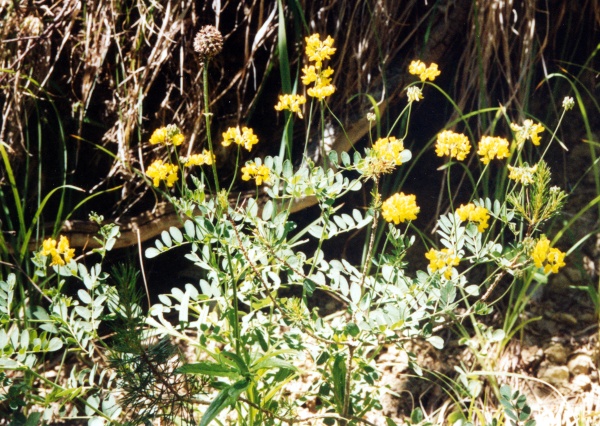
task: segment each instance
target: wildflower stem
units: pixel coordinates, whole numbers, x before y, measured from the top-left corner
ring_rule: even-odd
[[[207,142],[210,153],[212,154],[214,153],[211,135],[211,130],[210,121],[211,116],[210,109],[209,90],[208,85],[208,70],[209,60],[208,58],[204,60],[203,75],[203,84],[204,106],[204,113],[206,124],[206,130]],[[219,193],[220,189],[217,171],[216,162],[212,161],[211,167],[212,167],[214,181],[215,187],[215,192]]]

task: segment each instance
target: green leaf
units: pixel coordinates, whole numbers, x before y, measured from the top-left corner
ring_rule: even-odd
[[[167,231],[162,231],[161,234],[161,238],[165,245],[165,246],[169,248],[172,247],[172,239],[170,235]]]
[[[157,249],[153,247],[150,247],[146,249],[145,254],[146,258],[151,259],[149,258],[153,258],[159,255],[162,252]]]
[[[174,240],[178,243],[181,244],[183,241],[183,236],[180,230],[177,228],[173,226],[169,228],[169,230],[170,234],[173,239]]]
[[[185,221],[184,225],[184,229],[188,237],[193,238],[195,237],[195,230],[196,228],[194,222],[188,219],[188,220]]]
[[[213,419],[226,407],[236,402],[239,397],[248,387],[251,383],[249,379],[245,379],[237,382],[230,386],[224,388],[211,403],[202,417],[199,426],[208,426]]]
[[[272,219],[273,209],[274,211],[274,206],[272,200],[269,199],[265,204],[262,211],[262,218],[264,221],[268,221]]]
[[[345,395],[347,368],[346,363],[346,359],[345,355],[341,354],[337,354],[334,359],[332,370],[334,396],[335,396],[337,405],[341,407],[343,403]]]
[[[239,370],[225,365],[205,361],[201,362],[183,365],[175,370],[176,373],[185,374],[200,374],[212,377],[224,377],[235,378],[239,377]]]
[[[340,155],[343,165],[347,167],[348,166],[350,165],[351,161],[351,159],[348,153],[344,151],[340,154]]]
[[[432,336],[427,339],[427,340],[433,347],[440,350],[443,349],[444,345],[444,341],[441,337],[437,336]]]

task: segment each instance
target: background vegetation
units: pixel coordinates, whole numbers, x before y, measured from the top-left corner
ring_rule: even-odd
[[[279,95],[296,89],[303,64],[304,37],[313,33],[333,36],[338,50],[330,64],[336,71],[332,81],[338,91],[327,105],[340,119],[325,122],[334,150],[346,151],[367,146],[369,139],[366,112],[377,104],[380,116],[374,133],[386,135],[401,111],[409,62],[415,58],[438,63],[443,73],[428,97],[413,110],[410,139],[405,142],[416,158],[407,168],[382,182],[385,195],[400,189],[423,195],[424,211],[433,213],[421,216],[417,225],[433,227],[438,215],[469,199],[470,193],[461,190],[477,164],[468,164],[464,174],[434,172],[442,163],[433,153],[434,136],[444,128],[457,129],[472,137],[494,131],[509,131],[507,123],[497,118],[499,105],[515,120],[534,117],[551,129],[561,116],[563,96],[575,97],[577,116],[566,119],[555,136],[569,149],[568,153],[555,143],[545,157],[555,173],[553,182],[576,194],[567,204],[565,217],[552,223],[553,240],[569,251],[573,262],[589,274],[589,280],[576,283],[599,307],[596,236],[599,214],[600,173],[597,162],[598,96],[598,31],[600,4],[595,0],[572,2],[550,1],[407,1],[317,2],[297,0],[247,1],[63,1],[7,1],[0,3],[0,103],[2,112],[0,186],[0,280],[7,281],[10,273],[17,274],[16,305],[22,308],[45,302],[47,289],[40,291],[30,253],[48,236],[66,235],[81,252],[92,257],[91,248],[101,246],[92,238],[103,223],[119,223],[125,236],[114,245],[128,247],[112,259],[137,259],[136,243],[154,237],[179,219],[138,172],[157,158],[166,159],[166,153],[148,142],[153,129],[175,122],[186,137],[185,156],[207,149],[203,98],[202,65],[192,47],[194,34],[205,24],[216,25],[224,35],[224,49],[209,68],[211,134],[219,135],[232,125],[251,125],[262,142],[251,156],[277,155],[291,141],[309,141],[311,155],[318,162],[319,131],[299,119],[289,128],[284,117],[272,109]],[[223,182],[235,175],[236,155],[220,147],[215,150],[217,168]],[[482,197],[503,191],[501,179],[492,172]],[[366,208],[369,185],[350,197],[347,203]],[[345,256],[359,258],[350,248],[359,234],[345,241]],[[237,179],[234,192],[253,191],[254,187]],[[508,324],[515,322],[523,311],[507,309]],[[105,216],[99,224],[88,220],[91,211]],[[445,185],[450,177],[456,189],[449,195]],[[296,154],[303,152],[303,142],[291,146]],[[137,227],[144,232],[127,236],[126,231]],[[103,243],[114,236],[107,229]],[[240,164],[252,157],[245,152]]]

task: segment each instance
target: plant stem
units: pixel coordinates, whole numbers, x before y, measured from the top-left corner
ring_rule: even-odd
[[[206,124],[206,130],[207,142],[210,153],[214,154],[213,146],[212,142],[211,133],[210,119],[212,115],[210,112],[210,104],[208,84],[208,71],[209,59],[206,59],[204,63],[203,72],[203,83],[204,105],[204,113]],[[220,189],[215,161],[212,161],[212,168],[215,187],[215,192],[218,193]]]

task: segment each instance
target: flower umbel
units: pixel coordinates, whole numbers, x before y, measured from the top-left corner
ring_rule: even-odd
[[[260,185],[264,182],[268,181],[270,174],[270,170],[267,166],[263,165],[258,165],[254,162],[249,162],[241,169],[242,173],[242,180],[248,181],[253,178],[256,180],[256,184]]]
[[[179,128],[175,125],[170,125],[155,130],[151,136],[149,142],[153,145],[158,144],[180,146],[184,141],[184,136]]]
[[[496,158],[501,159],[509,157],[510,154],[509,149],[509,142],[504,138],[498,137],[484,136],[479,143],[479,148],[477,154],[481,156],[481,160],[483,164],[487,165],[492,159]]]
[[[559,249],[550,247],[550,242],[545,235],[543,235],[537,242],[531,255],[533,261],[537,268],[544,268],[544,273],[546,274],[550,272],[554,273],[558,273],[559,269],[565,266],[564,260],[566,253],[561,252]]]
[[[315,63],[314,65],[306,66],[302,69],[303,75],[301,78],[304,85],[308,85],[314,82],[314,86],[306,90],[309,96],[322,100],[327,97],[332,95],[335,91],[335,87],[331,83],[331,76],[335,71],[329,67],[323,70],[323,61],[330,58],[333,53],[337,50],[332,47],[334,40],[329,36],[322,42],[318,33],[305,38],[307,44],[305,50],[309,60]]]
[[[73,259],[75,250],[69,247],[69,241],[65,236],[61,236],[58,242],[52,238],[49,238],[43,241],[42,246],[41,255],[46,256],[50,256],[52,260],[51,261],[50,266],[62,266],[68,263]]]
[[[436,142],[436,155],[440,157],[447,155],[460,161],[463,161],[469,153],[471,149],[471,145],[468,138],[463,134],[453,132],[453,131],[446,130],[438,134]]]
[[[460,257],[456,255],[452,249],[445,248],[439,251],[432,248],[429,252],[424,255],[430,262],[429,266],[433,274],[438,270],[443,271],[443,275],[446,279],[450,279],[452,275],[453,269],[452,267],[459,265],[460,261]]]
[[[303,95],[289,94],[285,94],[283,95],[279,95],[279,101],[275,108],[276,111],[288,110],[298,115],[298,117],[302,119],[303,117],[301,106],[306,103],[306,99]]]
[[[403,140],[400,140],[393,136],[382,138],[378,139],[373,146],[372,151],[377,157],[385,161],[392,163],[397,166],[401,165],[403,162],[403,152],[405,151],[403,143]]]
[[[534,175],[537,169],[537,165],[530,167],[525,166],[523,167],[515,167],[508,165],[509,174],[508,178],[518,182],[525,186],[526,186],[534,182]]]
[[[202,60],[210,59],[222,51],[223,43],[223,39],[222,35],[218,29],[210,24],[206,26],[202,27],[195,37],[193,45],[195,50],[200,56]]]
[[[429,67],[421,61],[417,60],[413,60],[409,66],[409,73],[418,76],[423,82],[427,80],[434,81],[436,77],[442,73],[438,70],[438,66],[436,63],[432,63]]]
[[[178,179],[178,166],[173,164],[165,163],[161,160],[156,160],[147,168],[146,174],[149,178],[153,179],[153,185],[157,188],[163,179],[168,187],[172,187]]]
[[[240,126],[227,128],[227,131],[222,133],[223,139],[222,145],[226,147],[233,143],[244,147],[249,151],[251,151],[253,145],[258,144],[258,139],[251,128],[246,127],[242,127],[240,131]]]
[[[327,36],[325,40],[321,41],[319,34],[312,34],[311,36],[305,37],[306,45],[305,51],[310,61],[314,61],[317,68],[320,68],[324,60],[329,59],[335,53],[336,49],[332,47],[334,42],[334,40],[331,36]]]
[[[477,206],[473,203],[470,203],[466,205],[461,205],[456,211],[456,213],[462,222],[467,221],[473,222],[477,224],[478,232],[484,232],[489,226],[488,221],[490,217],[488,211],[485,207]]]
[[[187,158],[182,159],[185,167],[189,167],[207,165],[212,165],[215,160],[215,156],[210,151],[204,150],[199,154],[195,154],[191,155]]]
[[[416,199],[415,195],[406,195],[401,192],[393,195],[382,203],[382,215],[385,220],[389,222],[393,222],[397,225],[408,220],[415,220],[420,209],[416,203]]]
[[[563,100],[562,104],[563,108],[567,111],[572,109],[574,107],[575,103],[573,98],[571,97],[565,97]]]
[[[357,166],[357,170],[368,178],[379,176],[383,174],[391,173],[396,167],[410,160],[412,155],[409,150],[404,149],[403,140],[396,139],[394,136],[378,139],[368,153]]]
[[[531,139],[532,143],[539,147],[541,138],[538,134],[544,131],[544,127],[539,123],[534,123],[531,119],[527,119],[523,121],[523,126],[520,126],[515,123],[511,123],[510,127],[515,133],[515,139],[518,145],[518,146],[522,146],[527,139]]]
[[[411,102],[417,102],[423,98],[422,90],[418,87],[416,86],[412,86],[407,89],[407,93],[408,101]]]

